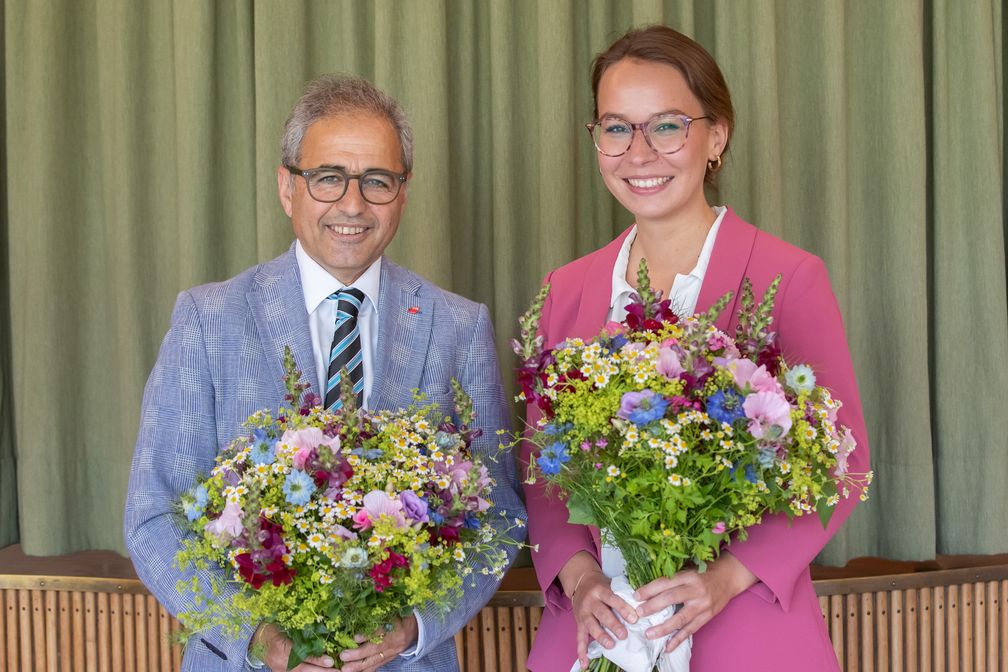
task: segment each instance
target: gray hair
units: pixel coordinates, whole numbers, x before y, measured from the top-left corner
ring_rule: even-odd
[[[310,81],[286,121],[281,142],[281,162],[288,166],[297,166],[301,158],[302,143],[307,129],[312,123],[327,117],[345,114],[366,113],[384,117],[394,128],[399,138],[403,171],[407,173],[412,170],[413,137],[410,125],[403,109],[394,99],[362,77],[338,74],[327,74]]]

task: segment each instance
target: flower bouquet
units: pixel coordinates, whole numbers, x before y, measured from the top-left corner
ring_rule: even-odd
[[[190,632],[220,626],[233,637],[247,623],[273,622],[294,644],[287,666],[292,668],[310,656],[329,655],[336,659],[342,650],[356,646],[355,634],[373,635],[418,606],[432,603],[446,609],[459,597],[462,584],[473,571],[502,575],[508,561],[502,545],[515,542],[506,534],[524,522],[492,522],[491,476],[468,448],[481,431],[470,427],[473,420],[471,400],[454,380],[457,426],[418,396],[414,404],[402,410],[369,412],[353,409],[354,392],[343,389],[343,399],[352,401],[336,412],[321,409],[318,397],[306,390],[289,349],[286,354],[286,404],[275,418],[265,409],[247,419],[248,434],[237,438],[219,455],[210,474],[182,496],[178,507],[189,532],[175,561],[181,567],[222,567],[213,585],[200,585],[198,578],[177,586],[196,595],[196,608],[179,616]],[[222,598],[226,582],[235,584],[228,598]]]
[[[814,372],[805,364],[784,362],[776,346],[771,317],[779,276],[757,304],[748,279],[744,285],[736,337],[732,338],[713,325],[732,295],[725,295],[707,311],[679,321],[659,292],[651,291],[645,263],[638,272],[638,291],[623,323],[608,323],[600,335],[590,340],[569,339],[546,351],[536,329],[549,286],[543,287],[529,311],[521,319],[521,340],[512,343],[524,364],[519,370],[520,399],[538,407],[543,415],[526,437],[534,446],[528,482],[545,479],[548,488],[565,496],[571,522],[599,527],[605,543],[620,550],[626,563],[627,593],[661,576],[671,576],[690,562],[702,572],[732,538],[745,539],[747,528],[758,523],[765,514],[783,512],[792,517],[817,513],[825,527],[839,499],[858,490],[863,499],[872,474],[848,474],[847,461],[856,444],[850,430],[835,422],[841,403],[816,382]],[[592,670],[620,669],[610,660],[596,658],[611,653],[592,645]],[[648,665],[633,669],[651,670],[664,643],[636,642],[637,649],[648,648]]]

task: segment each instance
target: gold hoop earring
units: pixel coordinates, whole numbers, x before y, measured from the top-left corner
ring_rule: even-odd
[[[711,173],[716,173],[721,169],[722,165],[722,159],[721,155],[718,155],[715,160],[708,160],[708,168]]]

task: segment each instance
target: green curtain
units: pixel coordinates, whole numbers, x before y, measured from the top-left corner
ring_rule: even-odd
[[[604,244],[630,222],[598,179],[593,148],[582,126],[592,111],[588,74],[591,57],[630,26],[662,21],[698,38],[720,62],[733,93],[739,123],[713,202],[730,204],[746,219],[825,258],[844,314],[868,423],[877,480],[871,501],[861,506],[821,557],[832,564],[865,554],[921,560],[939,553],[1008,553],[1008,529],[1000,521],[1008,505],[1008,414],[999,407],[1008,389],[1008,302],[1006,298],[1004,110],[1005,18],[999,0],[962,3],[951,0],[750,0],[390,0],[327,2],[258,1],[4,0],[4,217],[0,222],[1,307],[0,338],[0,544],[19,538],[28,554],[49,554],[96,548],[122,549],[121,514],[142,392],[178,290],[226,277],[286,249],[293,234],[277,202],[275,176],[281,125],[307,78],[332,70],[367,75],[404,103],[416,130],[416,168],[407,211],[389,255],[444,286],[491,306],[506,375],[514,362],[505,345],[544,272]]]

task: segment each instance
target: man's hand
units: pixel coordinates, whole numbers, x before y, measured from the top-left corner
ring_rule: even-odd
[[[260,642],[265,648],[265,653],[262,660],[275,672],[332,672],[335,663],[330,656],[325,656],[314,658],[307,658],[303,663],[288,671],[287,664],[292,647],[292,642],[288,639],[272,624],[265,624],[257,631],[257,635],[253,637],[253,642]]]
[[[666,635],[676,633],[667,641],[665,652],[671,652],[723,609],[731,599],[755,583],[758,579],[740,561],[728,552],[723,552],[717,560],[709,564],[706,572],[700,573],[694,569],[680,571],[671,578],[659,578],[638,589],[634,597],[643,601],[636,610],[644,617],[657,613],[669,606],[682,603],[683,607],[673,616],[661,624],[647,630],[646,635],[649,639],[658,639]]]
[[[384,634],[383,638],[376,643],[372,643],[359,634],[356,638],[361,645],[356,648],[343,651],[340,655],[342,661],[340,672],[374,672],[393,660],[408,648],[415,645],[418,634],[418,626],[414,615],[410,615],[405,618],[395,622],[392,630],[387,632],[383,629],[377,634]]]

